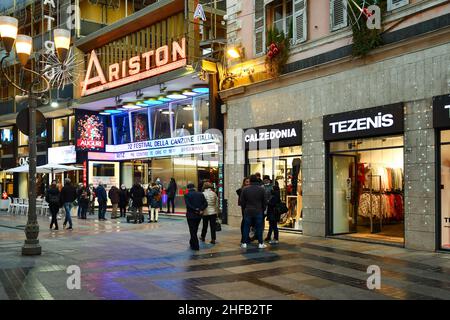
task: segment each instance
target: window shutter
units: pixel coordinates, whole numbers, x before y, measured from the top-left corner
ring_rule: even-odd
[[[389,12],[390,11],[396,9],[405,5],[409,4],[409,0],[388,0],[388,4],[387,8]]]
[[[297,43],[306,41],[307,35],[307,19],[306,0],[295,0],[293,1],[294,11],[294,17],[293,21],[294,29],[294,36],[293,34],[294,42]]]
[[[331,30],[333,31],[347,26],[347,0],[330,0],[330,12]]]
[[[255,10],[255,16],[254,20],[255,26],[254,31],[255,29],[254,49],[255,55],[260,55],[265,53],[265,35],[264,37],[265,31],[265,0],[254,0]]]

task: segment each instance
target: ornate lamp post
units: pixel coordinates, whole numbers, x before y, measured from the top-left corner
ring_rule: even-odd
[[[36,212],[36,164],[37,158],[36,154],[37,150],[36,145],[36,111],[38,100],[48,93],[50,86],[49,82],[44,76],[44,70],[37,72],[29,69],[25,67],[32,52],[32,38],[25,35],[18,35],[18,19],[8,16],[0,16],[0,38],[6,52],[0,63],[0,71],[10,84],[28,96],[29,148],[29,173],[28,190],[29,204],[27,222],[25,230],[26,239],[22,248],[22,255],[41,255],[41,247],[38,240],[39,228]],[[5,69],[5,60],[9,57],[14,45],[18,59],[23,70],[32,73],[33,77],[31,82],[26,88],[16,83],[9,77]],[[67,57],[70,43],[70,31],[62,29],[54,29],[55,45],[59,59],[62,61]],[[45,88],[42,90],[35,89],[36,87],[44,82]]]

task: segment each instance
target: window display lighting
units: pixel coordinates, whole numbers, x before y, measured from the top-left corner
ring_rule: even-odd
[[[182,94],[186,96],[196,96],[199,94],[191,90],[187,89],[186,89],[184,90],[183,90]]]
[[[209,88],[207,87],[195,87],[197,88],[193,88],[192,91],[198,94],[205,94],[209,93]]]
[[[173,92],[166,96],[169,98],[175,100],[179,100],[186,99],[187,97],[187,96],[182,94],[178,92]]]
[[[161,105],[165,102],[163,102],[154,98],[149,98],[144,101],[144,104],[145,102],[146,106],[150,106]]]

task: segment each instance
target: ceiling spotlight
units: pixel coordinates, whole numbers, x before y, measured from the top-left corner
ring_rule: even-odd
[[[128,103],[130,104],[125,104],[123,107],[124,109],[131,110],[141,109],[141,107],[136,105],[137,104]]]
[[[161,96],[157,98],[159,99],[157,100],[164,102],[170,102],[173,100],[165,96]]]
[[[184,112],[185,111],[190,111],[194,110],[193,106],[190,104],[186,105],[183,107]]]
[[[198,94],[208,94],[209,92],[209,88],[205,86],[198,86],[194,88],[193,87],[192,91]]]
[[[154,98],[147,98],[144,100],[144,104],[147,106],[151,106],[162,105],[163,103],[163,102]]]
[[[191,90],[185,89],[187,90],[183,90],[182,94],[188,96],[196,96],[197,94],[198,93],[194,92]]]
[[[182,94],[178,92],[174,92],[170,93],[170,94],[166,96],[171,99],[176,100],[186,99],[187,97],[187,96]]]
[[[172,111],[166,110],[162,110],[161,113],[165,115],[172,115],[175,113]]]
[[[59,105],[60,104],[56,101],[52,101],[50,106],[53,108],[57,108]]]

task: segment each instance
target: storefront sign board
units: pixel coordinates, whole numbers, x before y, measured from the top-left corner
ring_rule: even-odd
[[[243,137],[246,150],[251,149],[268,149],[274,147],[284,147],[302,145],[302,121],[295,121],[267,126],[245,129]]]
[[[74,144],[69,146],[57,147],[48,149],[48,163],[59,164],[73,164],[77,162],[76,159],[76,152]]]
[[[450,128],[450,95],[441,95],[443,96],[438,96],[433,98],[433,126],[436,128]]]
[[[325,141],[332,141],[359,138],[399,134],[404,132],[404,109],[403,104],[395,104],[353,111],[337,114],[324,116],[323,132]]]

